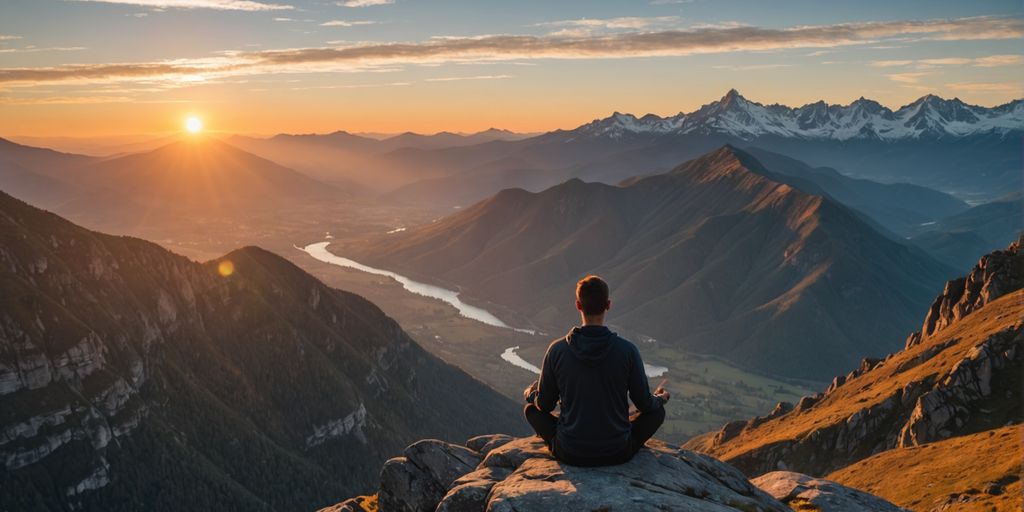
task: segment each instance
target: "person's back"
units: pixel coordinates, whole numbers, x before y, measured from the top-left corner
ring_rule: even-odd
[[[577,286],[577,307],[582,313],[584,325],[573,329],[567,336],[551,343],[545,356],[540,379],[523,393],[529,403],[524,411],[528,420],[556,457],[568,463],[578,465],[606,465],[622,463],[630,459],[654,433],[664,420],[663,404],[671,395],[663,391],[656,395],[651,394],[640,355],[635,345],[615,334],[602,324],[605,311],[610,307],[607,285],[595,276],[588,276]],[[628,400],[632,400],[640,413],[630,420]],[[549,413],[561,402],[561,415],[557,418]]]

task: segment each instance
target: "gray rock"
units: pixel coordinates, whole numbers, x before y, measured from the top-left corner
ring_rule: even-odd
[[[506,434],[491,434],[489,435],[482,435],[471,438],[466,443],[467,447],[484,455],[493,449],[515,439],[511,436]]]
[[[523,510],[603,510],[607,511],[660,510],[685,511],[784,511],[789,509],[752,485],[735,469],[715,459],[658,443],[652,443],[626,464],[596,468],[580,468],[561,463],[548,456],[533,457],[526,460],[507,478],[495,485],[490,493],[486,510],[495,512]]]
[[[381,510],[388,512],[402,512],[433,511],[452,483],[461,476],[474,470],[481,461],[481,457],[475,452],[465,447],[443,442],[438,440],[429,439],[418,441],[406,449],[403,457],[399,457],[388,460],[382,469],[378,497]]]
[[[876,496],[828,480],[815,478],[803,474],[785,471],[776,471],[755,478],[752,482],[767,493],[796,510],[828,512],[906,512],[906,510]]]
[[[437,508],[437,512],[472,512],[485,510],[490,492],[494,485],[508,477],[512,470],[505,468],[491,468],[485,467],[462,476],[453,483],[449,491],[442,499]]]

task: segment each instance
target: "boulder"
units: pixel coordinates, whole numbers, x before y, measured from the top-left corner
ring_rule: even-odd
[[[775,498],[787,504],[794,510],[813,512],[906,512],[906,510],[876,496],[828,480],[811,477],[803,474],[786,471],[775,471],[753,479],[754,484]]]
[[[511,436],[506,434],[491,434],[489,435],[480,435],[467,440],[466,445],[467,447],[484,455],[493,449],[515,439]]]
[[[787,507],[753,485],[736,469],[713,458],[653,440],[628,463],[616,466],[592,468],[574,467],[555,460],[539,438],[495,438],[475,438],[468,443],[481,450],[500,441],[500,446],[488,449],[483,460],[468,458],[467,453],[476,455],[473,450],[437,441],[422,441],[409,447],[404,456],[388,461],[383,472],[379,498],[381,512],[401,511],[484,512],[547,510],[581,510],[628,511],[641,510],[702,511],[787,511]],[[439,490],[444,480],[449,480],[444,492]],[[474,468],[467,465],[473,460],[480,461]]]
[[[418,441],[406,449],[403,457],[392,458],[385,463],[381,472],[378,499],[381,510],[385,511],[408,512],[433,511],[452,483],[461,476],[474,470],[481,461],[480,455],[469,448],[432,439]]]

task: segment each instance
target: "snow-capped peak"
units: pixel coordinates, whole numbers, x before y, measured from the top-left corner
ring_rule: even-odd
[[[920,138],[960,137],[984,133],[1004,134],[1024,130],[1024,102],[1018,100],[993,108],[969,105],[956,98],[949,100],[930,94],[894,111],[875,101],[861,97],[848,105],[831,105],[821,101],[794,108],[783,105],[765,105],[745,99],[736,89],[730,89],[721,99],[705,105],[691,113],[665,117],[649,114],[642,117],[616,112],[610,117],[593,121],[574,130],[591,135],[619,138],[637,134],[724,134],[746,139],[770,135],[816,139],[845,140],[859,138],[873,138],[885,140]]]

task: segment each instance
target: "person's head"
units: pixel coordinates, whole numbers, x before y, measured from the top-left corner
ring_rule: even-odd
[[[598,276],[594,275],[589,275],[578,281],[576,289],[576,307],[586,324],[599,324],[603,321],[606,311],[610,309],[611,303],[609,299],[609,288],[606,282]]]

